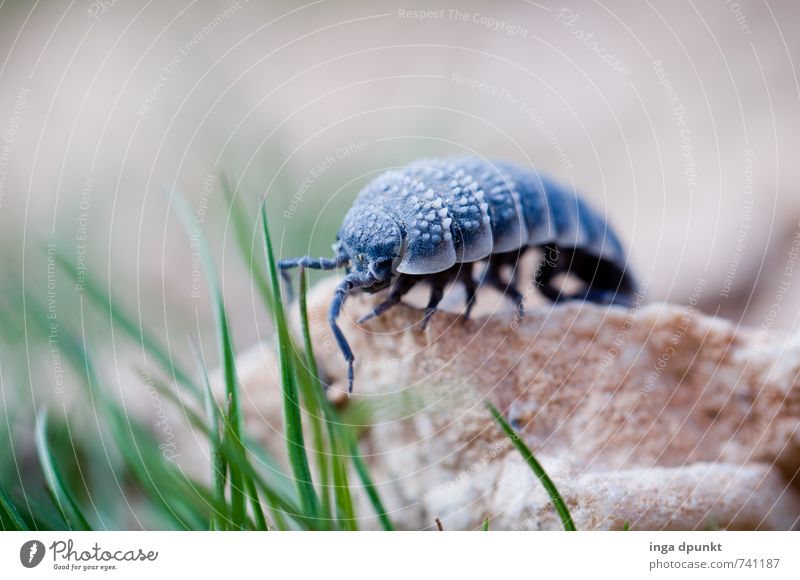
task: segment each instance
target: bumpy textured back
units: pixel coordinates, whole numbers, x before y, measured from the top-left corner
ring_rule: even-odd
[[[483,191],[470,173],[460,164],[451,160],[424,159],[413,162],[406,170],[416,179],[425,184],[427,193],[440,199],[452,218],[451,229],[457,262],[470,262],[484,258],[492,253],[493,243],[489,209]]]
[[[472,262],[494,254],[513,251],[523,247],[554,243],[564,248],[581,248],[592,254],[617,262],[625,260],[622,247],[603,219],[571,189],[563,188],[537,173],[503,161],[492,162],[472,157],[451,159],[420,159],[401,169],[388,171],[380,175],[361,191],[345,221],[341,237],[348,237],[347,229],[358,229],[362,235],[379,236],[383,234],[359,223],[365,214],[378,211],[392,218],[403,231],[402,258],[397,271],[408,274],[429,274],[445,270],[458,262]]]

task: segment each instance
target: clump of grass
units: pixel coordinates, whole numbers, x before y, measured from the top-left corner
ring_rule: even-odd
[[[279,286],[279,282],[269,232],[265,206],[262,205],[261,214],[266,260],[272,294],[272,313],[277,332],[278,353],[283,399],[284,423],[288,455],[300,499],[304,509],[313,519],[318,517],[318,500],[313,484],[305,446],[300,404],[299,390],[292,358],[293,346],[291,342]]]
[[[2,486],[0,486],[0,521],[4,530],[24,531],[30,529],[22,517],[8,494]]]
[[[353,503],[349,493],[348,468],[346,459],[350,459],[371,504],[384,530],[391,531],[394,527],[382,502],[358,446],[356,434],[349,428],[343,425],[341,418],[324,395],[324,389],[319,377],[319,373],[313,353],[307,307],[307,277],[305,271],[301,268],[300,273],[299,307],[305,355],[305,361],[311,380],[303,383],[305,395],[309,401],[309,411],[314,417],[321,410],[328,430],[328,437],[332,448],[331,467],[333,474],[333,482],[337,504],[345,519],[354,519]]]
[[[71,529],[88,531],[92,529],[83,513],[59,468],[52,454],[47,437],[47,411],[40,411],[38,418],[36,432],[36,446],[41,466],[46,478],[48,490],[54,503],[58,508],[64,520],[68,522]]]
[[[189,372],[138,317],[131,315],[86,271],[80,276],[80,325],[59,324],[59,347],[65,363],[75,371],[89,404],[77,407],[85,415],[56,417],[67,426],[68,445],[62,437],[52,437],[56,424],[45,410],[38,413],[33,435],[39,461],[38,472],[0,469],[0,529],[62,530],[125,529],[134,526],[150,529],[226,530],[358,530],[359,517],[354,499],[357,485],[365,495],[383,530],[395,529],[360,451],[356,429],[344,422],[325,394],[313,353],[306,301],[307,273],[300,271],[299,300],[303,350],[292,342],[276,270],[265,204],[256,212],[247,212],[225,181],[224,189],[239,251],[275,327],[284,415],[283,433],[291,474],[281,473],[278,459],[248,437],[243,415],[231,325],[209,248],[200,235],[199,247],[214,312],[217,362],[222,372],[225,396],[218,401],[213,394],[205,354],[200,343],[189,340],[197,372]],[[94,364],[84,322],[84,301],[104,315],[112,329],[140,348],[155,365],[151,385],[182,412],[188,424],[208,443],[210,484],[197,481],[159,451],[159,442],[149,426],[132,417],[120,396],[114,394]],[[46,352],[49,328],[45,304],[25,287],[22,300],[36,315],[19,317],[0,329],[13,341],[23,329],[30,340],[38,339]],[[489,408],[549,494],[566,530],[576,529],[565,504],[543,468],[494,407]],[[86,412],[93,412],[98,434],[91,443],[69,429],[70,421],[86,423]],[[190,237],[197,240],[191,212],[180,196],[170,198]],[[64,254],[56,253],[55,262],[77,282],[77,273]],[[263,260],[257,260],[250,232],[261,231]],[[19,473],[16,483],[6,478],[12,471]],[[129,506],[130,514],[120,510],[119,505]],[[488,517],[481,528],[489,530]]]
[[[487,405],[492,416],[507,436],[508,436],[527,464],[539,480],[547,492],[562,522],[565,531],[577,531],[569,511],[555,485],[529,448],[522,440],[504,418],[500,412],[490,402]]]
[[[284,435],[291,476],[281,473],[278,460],[248,437],[240,402],[241,398],[231,326],[209,248],[200,235],[199,247],[214,311],[217,352],[225,389],[222,401],[214,397],[202,347],[189,341],[198,377],[182,366],[149,329],[110,296],[86,271],[81,274],[81,327],[59,324],[59,347],[66,361],[80,378],[90,405],[82,408],[94,412],[104,456],[94,458],[105,464],[118,491],[108,500],[135,504],[128,516],[112,517],[117,507],[97,504],[103,496],[78,458],[91,454],[89,443],[70,433],[71,454],[48,438],[53,423],[44,410],[37,415],[35,439],[40,465],[39,476],[20,475],[16,484],[0,478],[0,528],[5,529],[124,529],[134,520],[139,527],[202,530],[354,530],[359,527],[350,475],[356,474],[384,529],[394,529],[360,454],[354,429],[342,422],[326,398],[318,376],[308,326],[305,277],[301,286],[301,315],[304,344],[304,354],[292,342],[277,277],[265,206],[261,208],[259,223],[248,223],[245,212],[226,184],[224,188],[243,261],[251,268],[252,278],[276,328],[284,413]],[[158,366],[151,383],[164,398],[181,409],[188,424],[208,442],[210,485],[195,480],[160,452],[158,440],[149,426],[137,421],[105,385],[92,361],[83,324],[84,299],[107,317],[108,323],[137,346]],[[173,194],[170,201],[194,242],[197,238],[191,212],[181,198]],[[263,259],[259,267],[254,260],[255,251],[246,244],[247,230],[261,224]],[[44,316],[29,316],[39,339],[47,347],[48,322]],[[77,283],[77,273],[64,254],[56,254],[55,261]],[[44,304],[26,291],[27,305],[38,313],[45,312]],[[29,488],[38,477],[45,495],[39,498]],[[86,422],[86,417],[65,417],[64,421]],[[76,480],[83,482],[80,495],[74,486]],[[308,444],[306,428],[312,433]]]

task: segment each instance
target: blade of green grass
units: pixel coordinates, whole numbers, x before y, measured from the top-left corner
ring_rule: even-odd
[[[221,450],[228,465],[235,465],[252,480],[265,498],[272,512],[275,523],[278,529],[290,529],[285,523],[284,515],[293,518],[297,518],[300,527],[315,529],[317,523],[306,520],[290,494],[295,490],[291,478],[285,476],[273,458],[262,449],[257,447],[245,437],[245,449],[241,449],[239,445],[235,445],[229,440],[222,438],[220,442]],[[153,385],[172,402],[177,406],[181,407],[190,424],[205,436],[211,438],[212,434],[206,421],[197,413],[184,405],[179,397],[156,379],[152,378]],[[270,473],[280,477],[280,479],[267,481],[252,465],[249,460],[248,453],[269,469]],[[218,414],[223,415],[221,409]]]
[[[395,528],[388,515],[388,513],[381,500],[370,474],[366,463],[360,453],[357,442],[354,436],[350,436],[350,451],[355,468],[369,499],[384,530],[392,532]]]
[[[218,333],[223,364],[224,376],[227,400],[227,411],[223,419],[225,437],[244,452],[244,445],[242,437],[243,427],[240,409],[238,377],[235,364],[235,357],[224,305],[221,293],[217,287],[215,299],[217,306]],[[238,468],[230,467],[231,519],[241,530],[245,520],[246,512],[245,502],[246,498],[245,489],[248,485],[247,479]]]
[[[489,531],[490,521],[491,520],[487,517],[484,521],[482,527],[482,531]]]
[[[345,522],[355,524],[355,514],[347,475],[346,452],[350,455],[357,473],[383,528],[388,531],[395,529],[382,502],[359,450],[356,436],[345,427],[325,396],[313,351],[308,319],[307,296],[307,276],[301,267],[299,296],[300,316],[306,361],[313,383],[313,393],[318,401],[318,406],[324,411],[329,437],[333,449],[331,459],[337,503],[337,507]]]
[[[0,511],[13,526],[15,530],[24,531],[29,529],[27,525],[19,513],[16,507],[10,497],[2,486],[0,486]]]
[[[206,417],[210,435],[209,439],[211,463],[212,487],[217,501],[224,504],[225,498],[227,464],[221,447],[220,424],[220,411],[213,395],[207,370],[198,347],[190,341],[197,365],[202,377],[205,390],[205,403]],[[211,530],[222,530],[226,529],[227,514],[212,514],[210,525]]]
[[[208,289],[214,305],[218,341],[227,399],[226,412],[223,423],[224,437],[244,449],[242,434],[243,429],[239,398],[239,389],[234,350],[224,301],[212,257],[204,236],[199,230],[183,197],[176,193],[172,194],[172,202],[189,239],[197,243],[200,257],[205,269]],[[229,484],[231,509],[231,521],[236,528],[243,529],[246,520],[245,489],[248,485],[246,478],[235,466],[230,466]]]
[[[511,439],[512,443],[522,456],[535,475],[536,475],[549,495],[554,506],[562,521],[563,526],[566,531],[575,531],[576,529],[568,509],[556,487],[541,465],[535,457],[532,452],[505,420],[499,411],[491,403],[487,403],[488,408],[494,419],[500,426],[507,436]]]
[[[293,513],[290,508],[291,501],[289,497],[294,491],[293,480],[285,474],[275,458],[245,436],[245,451],[266,468],[270,475],[269,479],[263,479],[257,483],[257,489],[268,488],[272,490],[271,497],[284,498],[277,502],[282,508],[286,508],[288,513],[297,514],[296,509]],[[181,408],[189,423],[207,437],[213,437],[209,427],[197,412],[185,406],[185,402],[173,391],[153,377],[152,382],[155,388],[177,407]],[[226,464],[230,464],[230,458],[226,455],[230,449],[224,445],[224,440],[220,440],[221,448]],[[252,468],[252,473],[256,479],[264,477]],[[240,459],[246,458],[244,451],[240,451]],[[220,417],[223,411],[219,410]],[[215,405],[218,410],[219,405]]]
[[[117,448],[121,452],[129,470],[139,483],[143,492],[163,508],[162,514],[166,516],[181,529],[194,530],[207,529],[212,512],[223,514],[227,512],[227,506],[218,502],[214,492],[198,482],[192,479],[175,464],[166,460],[158,448],[158,443],[146,429],[131,419],[125,410],[106,398],[102,404],[104,408],[103,413],[107,420]]]
[[[256,223],[251,224],[255,227],[249,228],[242,206],[234,193],[229,180],[225,175],[221,175],[220,180],[224,197],[228,206],[229,214],[231,218],[236,242],[240,253],[248,269],[265,304],[272,310],[273,299],[263,270],[255,266],[255,247],[252,243],[252,236],[248,238],[248,231],[255,231]],[[329,511],[323,498],[322,508],[324,517]],[[254,485],[249,485],[248,490],[251,495],[255,494],[256,489]],[[267,521],[261,516],[265,527]]]
[[[261,205],[261,218],[265,250],[266,265],[273,299],[272,306],[273,319],[276,327],[283,397],[284,425],[288,455],[301,503],[306,513],[313,517],[319,514],[318,499],[315,492],[305,447],[300,408],[299,393],[292,362],[292,347],[287,326],[268,226],[265,204]]]
[[[256,267],[255,260],[255,246],[252,237],[247,234],[256,230],[257,221],[249,227],[242,205],[235,196],[230,183],[226,176],[222,175],[220,179],[223,193],[227,203],[232,221],[236,242],[243,260],[256,283],[256,287],[265,303],[271,307],[273,300],[265,274],[261,268]]]
[[[306,355],[306,366],[308,379],[299,381],[311,425],[319,477],[319,484],[321,491],[321,517],[332,520],[331,501],[331,468],[323,431],[323,416],[324,396],[318,378],[318,372],[311,348],[310,335],[308,331],[306,298],[307,280],[304,270],[300,268],[300,309],[304,344]],[[327,421],[329,439],[333,439],[333,426]],[[334,455],[331,460],[342,460],[340,456]],[[302,366],[302,361],[298,361],[298,365]]]
[[[300,528],[313,529],[320,529],[319,522],[315,517],[308,516],[294,501],[279,493],[264,481],[237,447],[231,446],[229,442],[223,440],[222,444],[228,463],[236,466],[255,483],[256,487],[260,489],[272,511],[278,529],[292,529],[285,521],[284,516],[291,518],[296,521]]]
[[[357,530],[357,525],[354,506],[349,481],[347,466],[344,460],[337,460],[332,464],[333,474],[333,479],[337,512],[340,527],[344,530],[348,530],[353,531]],[[341,441],[339,437],[334,437],[332,441],[332,453],[334,457],[343,459],[347,450]]]
[[[244,529],[243,526],[246,514],[246,508],[245,487],[247,484],[240,470],[233,464],[230,468],[229,486],[231,502],[230,521],[233,525],[235,529]],[[234,424],[236,413],[233,409],[235,405],[231,396],[228,396],[226,410],[223,416],[223,425],[224,439],[244,453],[244,447],[240,436],[236,431]]]
[[[245,479],[247,488],[246,491],[251,504],[251,508],[255,517],[256,529],[260,531],[268,531],[269,527],[267,522],[260,502],[257,488],[255,483],[252,478]]]
[[[46,488],[45,490],[44,497],[34,497],[32,493],[25,491],[25,505],[24,512],[25,519],[29,524],[29,529],[38,531],[53,530],[64,530],[69,529],[69,525],[63,517],[59,509],[53,510],[52,505],[53,505],[52,496]],[[18,511],[22,508],[18,504]]]
[[[72,530],[90,531],[91,527],[79,507],[63,476],[58,468],[51,452],[47,437],[47,414],[46,410],[41,410],[38,415],[36,429],[36,446],[39,459],[47,483],[48,489],[52,496],[54,501]]]

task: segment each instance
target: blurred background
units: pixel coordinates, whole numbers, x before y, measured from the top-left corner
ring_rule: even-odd
[[[0,230],[3,266],[0,305],[5,325],[0,363],[5,397],[12,397],[9,385],[23,385],[24,400],[4,409],[21,420],[53,398],[70,409],[74,372],[59,359],[68,326],[93,347],[113,389],[131,389],[148,358],[135,341],[123,342],[105,314],[87,306],[81,280],[89,276],[167,347],[169,356],[188,358],[187,333],[209,341],[215,328],[194,241],[180,226],[169,192],[180,191],[192,206],[195,230],[207,236],[221,279],[238,350],[273,334],[246,263],[241,259],[220,179],[226,176],[252,227],[245,243],[260,249],[255,213],[264,196],[278,255],[327,255],[343,215],[359,189],[378,172],[423,156],[472,154],[510,159],[543,171],[577,188],[607,215],[629,249],[633,268],[648,284],[647,301],[696,302],[701,310],[773,332],[797,332],[800,303],[800,271],[794,270],[800,249],[800,89],[795,61],[800,55],[797,3],[748,0],[625,2],[620,1],[396,2],[139,2],[108,0],[34,3],[10,0],[0,3]],[[155,413],[145,393],[131,403]],[[7,434],[25,446],[25,429]]]

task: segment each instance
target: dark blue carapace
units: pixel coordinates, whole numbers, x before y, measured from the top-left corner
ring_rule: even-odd
[[[492,285],[514,301],[521,316],[524,309],[515,276],[504,276],[503,269],[509,265],[515,273],[519,258],[530,249],[541,250],[533,282],[546,297],[553,301],[579,299],[604,304],[629,305],[636,290],[623,247],[604,219],[571,189],[562,187],[536,172],[507,162],[470,157],[453,159],[421,159],[401,168],[383,172],[360,192],[344,219],[333,248],[336,255],[332,259],[304,257],[279,261],[281,271],[295,267],[323,269],[347,268],[347,274],[336,289],[329,311],[329,322],[348,366],[349,389],[352,389],[354,356],[336,321],[349,291],[359,288],[370,293],[389,288],[386,299],[360,321],[377,316],[397,304],[410,289],[422,280],[431,283],[431,296],[420,326],[425,327],[442,299],[445,287],[452,282],[462,283],[467,293],[464,315],[467,319],[480,284]],[[582,282],[582,290],[565,295],[554,279],[567,272]],[[485,267],[476,280],[473,264],[484,261]]]

